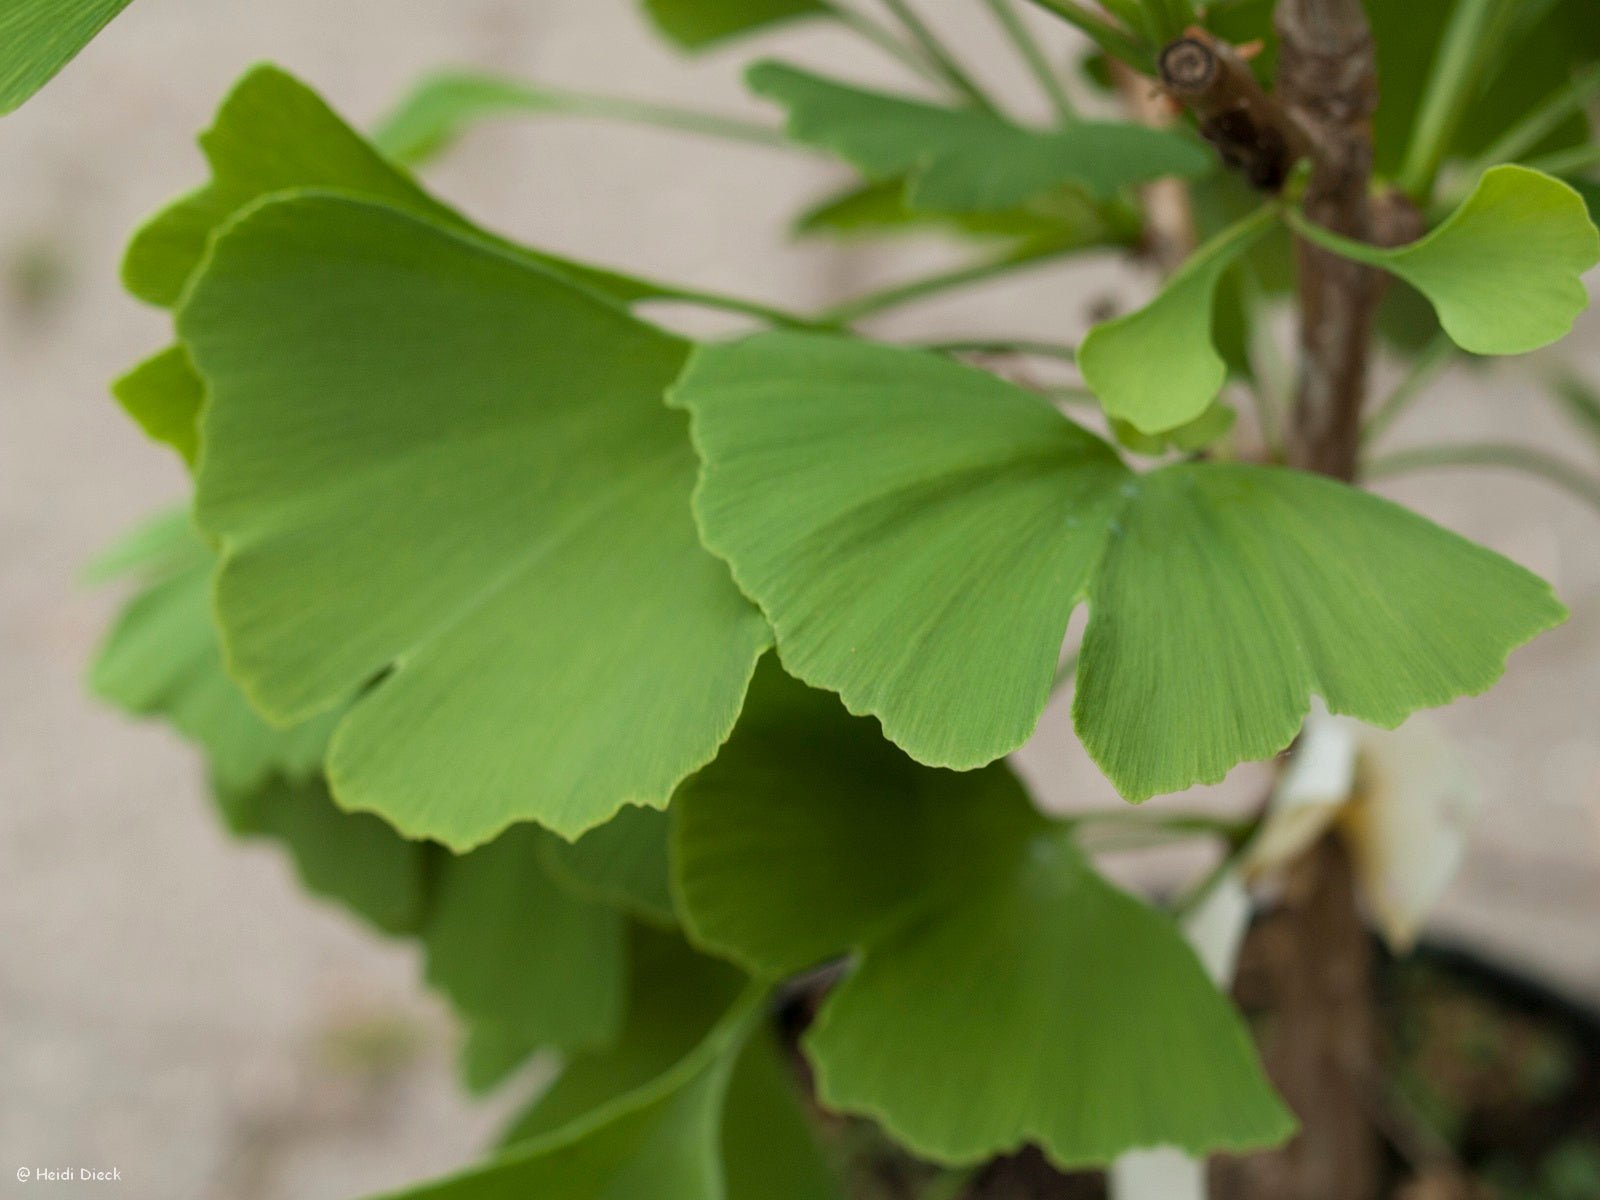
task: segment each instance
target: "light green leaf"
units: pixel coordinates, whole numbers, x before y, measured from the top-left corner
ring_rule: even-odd
[[[643,0],[644,9],[663,34],[685,49],[702,50],[728,39],[753,33],[793,19],[831,15],[832,9],[824,0]]]
[[[547,866],[558,880],[592,900],[616,907],[638,919],[668,930],[676,925],[670,893],[667,853],[668,819],[663,811],[650,808],[625,808],[605,824],[590,831],[575,843],[552,839],[546,845]]]
[[[896,178],[852,187],[834,195],[803,213],[795,222],[795,233],[804,236],[867,237],[934,232],[948,233],[969,238],[1020,242],[1043,240],[1089,247],[1130,245],[1138,238],[1137,224],[1100,210],[1079,193],[1064,191],[1019,208],[995,212],[939,213],[912,209],[907,205],[905,179]]]
[[[695,1049],[665,1074],[579,1120],[549,1134],[515,1146],[478,1167],[440,1181],[392,1194],[395,1200],[527,1200],[532,1196],[566,1200],[620,1200],[637,1197],[653,1200],[725,1200],[720,1148],[720,1119],[734,1065],[753,1025],[758,996],[743,997]]]
[[[0,114],[11,112],[42,87],[127,6],[130,0],[5,0],[0,5]]]
[[[283,844],[305,890],[338,902],[388,934],[413,934],[422,928],[428,892],[426,885],[429,847],[405,840],[377,818],[367,814],[348,814],[338,810],[320,777],[291,782],[278,777],[250,794],[219,797],[236,834],[267,837]]]
[[[1565,182],[1526,167],[1507,165],[1487,170],[1468,199],[1441,225],[1419,241],[1396,248],[1378,248],[1336,236],[1293,212],[1290,220],[1304,237],[1344,256],[1385,269],[1412,284],[1432,302],[1445,332],[1463,349],[1480,355],[1509,355],[1530,352],[1563,338],[1589,303],[1581,275],[1600,261],[1600,238],[1581,195]]]
[[[190,277],[204,258],[211,236],[232,217],[264,196],[300,189],[329,189],[384,202],[495,245],[505,252],[545,266],[584,286],[626,302],[658,294],[654,285],[518,247],[481,230],[452,209],[433,198],[338,117],[314,91],[274,66],[258,66],[246,74],[223,102],[211,127],[200,136],[200,145],[213,174],[210,182],[153,217],[136,233],[126,252],[122,270],[124,286],[136,297],[166,308],[177,304]]]
[[[541,85],[473,73],[444,73],[424,80],[374,134],[373,143],[393,160],[412,165],[433,157],[478,121],[513,114],[529,116],[556,115],[610,119],[767,146],[788,146],[782,132],[764,125],[695,110],[605,96],[571,92]]]
[[[1113,531],[1093,588],[1072,711],[1083,744],[1123,795],[1136,800],[1198,782],[1216,782],[1238,761],[1268,758],[1290,744],[1315,692],[1332,711],[1392,729],[1415,710],[1486,690],[1502,673],[1508,651],[1558,623],[1566,616],[1547,584],[1513,564],[1389,502],[1321,477],[1284,470],[1236,465],[1185,464],[1146,474]]]
[[[1036,814],[1012,773],[1000,765],[961,775],[918,766],[883,741],[867,720],[848,718],[833,700],[764,669],[739,729],[718,760],[685,786],[674,808],[673,851],[681,910],[695,939],[757,972],[782,975],[852,951],[856,966],[828,997],[806,1042],[825,1107],[875,1116],[896,1139],[921,1156],[948,1163],[977,1162],[1036,1141],[1062,1167],[1103,1163],[1131,1147],[1170,1143],[1197,1152],[1265,1145],[1287,1136],[1293,1125],[1264,1080],[1244,1027],[1171,923],[1097,877],[1064,830]]]
[[[928,765],[973,768],[1013,751],[1031,734],[1048,696],[1068,617],[1087,594],[1090,612],[1074,712],[1085,747],[1131,801],[1217,779],[1238,761],[1272,756],[1291,741],[1315,691],[1336,711],[1391,727],[1413,710],[1486,689],[1502,671],[1507,652],[1564,618],[1547,585],[1514,565],[1384,501],[1332,482],[1276,468],[1187,464],[1132,476],[1110,450],[1027,390],[930,354],[816,336],[776,334],[699,350],[671,398],[690,410],[703,468],[695,502],[704,540],[769,616],[786,669],[808,682],[840,693],[850,711],[877,716],[890,739]]]
[[[848,86],[773,61],[756,65],[748,74],[750,88],[786,108],[793,139],[837,153],[875,182],[909,176],[908,205],[913,209],[954,212],[1007,210],[1063,185],[1076,184],[1099,196],[1167,175],[1198,176],[1211,168],[1211,156],[1185,135],[1128,124],[1082,123],[1057,133],[1032,130],[975,110],[953,108]]]
[[[1156,436],[1200,418],[1220,392],[1227,376],[1227,364],[1213,343],[1213,308],[1217,287],[1229,266],[1270,229],[1276,214],[1272,207],[1265,207],[1197,250],[1145,308],[1093,327],[1079,346],[1078,363],[1085,380],[1111,418],[1127,422],[1142,433]]]
[[[209,587],[216,557],[194,530],[186,510],[139,531],[115,559],[105,559],[100,573],[137,573],[142,588],[124,607],[96,657],[89,683],[97,696],[136,716],[160,717],[205,750],[215,784],[224,795],[254,793],[277,775],[300,782],[318,773],[336,715],[324,715],[284,730],[271,727],[257,715],[226,673],[211,612]]]
[[[303,196],[254,208],[221,237],[179,316],[179,329],[209,389],[197,502],[199,523],[224,549],[215,598],[233,673],[267,716],[290,723],[324,711],[380,675],[337,728],[327,768],[341,806],[378,812],[404,833],[470,849],[517,820],[532,820],[574,838],[629,804],[663,807],[680,780],[712,757],[732,726],[768,630],[699,543],[687,504],[695,470],[681,416],[662,406],[662,393],[684,363],[685,345],[539,269],[399,211],[346,198]]]
[[[141,363],[112,384],[112,392],[124,409],[152,440],[169,445],[192,467],[199,452],[198,421],[204,398],[204,387],[182,346],[172,346]]]
[[[540,845],[550,834],[525,825],[505,832],[491,844],[464,856],[439,861],[431,908],[423,934],[429,983],[440,989],[469,1022],[486,1021],[522,1035],[530,1044],[580,1048],[602,1044],[615,1036],[621,1024],[625,974],[622,918],[611,909],[584,901],[552,882],[543,866]]]
[[[942,357],[834,338],[776,336],[699,349],[670,400],[691,410],[703,467],[695,502],[705,544],[729,562],[740,587],[766,609],[786,667],[804,681],[840,692],[851,711],[879,716],[889,737],[925,763],[962,769],[985,764],[1025,742],[1047,701],[1068,617],[1085,588],[1130,475],[1106,445],[1060,417],[1044,398]]]

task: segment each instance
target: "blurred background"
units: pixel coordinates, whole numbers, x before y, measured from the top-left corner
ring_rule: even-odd
[[[383,944],[300,892],[275,849],[228,842],[212,815],[195,756],[161,727],[135,725],[92,703],[81,681],[117,597],[78,584],[81,564],[128,525],[187,490],[181,466],[119,414],[105,382],[163,343],[166,317],[123,296],[115,279],[120,250],[134,224],[204,176],[193,140],[232,81],[253,61],[273,60],[302,76],[356,124],[371,124],[427,70],[471,65],[577,88],[763,116],[738,83],[748,46],[689,62],[656,43],[628,0],[139,0],[39,98],[0,124],[0,1161],[0,1190],[21,1195],[16,1166],[118,1166],[127,1197],[336,1200],[415,1180],[468,1160],[504,1115],[492,1104],[469,1102],[454,1084],[453,1031],[443,1007],[424,994],[410,950]],[[1575,997],[1600,1005],[1600,522],[1569,498],[1519,476],[1441,473],[1388,484],[1386,492],[1550,578],[1574,614],[1569,624],[1518,653],[1500,687],[1443,713],[1481,779],[1487,803],[1466,866],[1431,931],[1526,969]],[[510,120],[480,129],[427,173],[430,185],[485,225],[544,248],[660,277],[801,307],[959,259],[961,248],[924,240],[870,248],[789,239],[790,217],[846,180],[842,169],[798,153],[718,146],[678,135],[578,122]],[[1138,302],[1155,283],[1148,271],[1103,254],[911,309],[878,328],[897,335],[1077,338],[1099,304]],[[1452,372],[1398,426],[1393,445],[1507,437],[1582,456],[1529,369],[1567,362],[1600,379],[1600,313],[1591,313],[1566,345],[1541,359]],[[1055,805],[1115,803],[1077,747],[1063,703],[1048,712],[1023,766]],[[897,68],[837,32],[795,29],[760,46],[866,82],[899,83]],[[1011,61],[971,0],[928,0],[925,9],[980,65]],[[987,76],[1022,111],[1043,111],[1026,83]]]

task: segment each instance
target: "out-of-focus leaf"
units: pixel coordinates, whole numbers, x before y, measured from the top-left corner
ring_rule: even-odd
[[[171,346],[135,367],[112,384],[113,394],[125,410],[151,439],[172,447],[192,468],[199,450],[198,421],[204,398],[204,387],[182,346]]]
[[[284,846],[303,886],[310,892],[336,901],[390,934],[413,934],[421,929],[427,902],[428,846],[403,839],[375,816],[340,812],[319,777],[290,782],[279,777],[250,793],[221,799],[237,833],[271,838]]]
[[[635,927],[631,935],[627,1016],[617,1040],[605,1049],[571,1058],[554,1084],[506,1129],[501,1144],[511,1146],[562,1129],[660,1077],[693,1052],[723,1016],[746,982],[741,973],[722,961],[692,951],[680,936]]]
[[[546,845],[547,864],[557,878],[591,899],[617,907],[636,918],[659,927],[671,928],[677,925],[670,893],[667,853],[668,819],[664,812],[653,808],[625,808],[610,820],[572,843],[551,838]]]
[[[892,179],[851,187],[801,214],[794,228],[798,234],[848,237],[927,232],[944,232],[972,238],[1023,241],[1042,239],[1088,246],[1129,244],[1138,237],[1137,222],[1108,220],[1091,203],[1068,190],[1023,208],[1000,212],[941,213],[911,208],[906,202],[906,181]]]
[[[1198,176],[1212,168],[1211,156],[1187,135],[1129,124],[1085,122],[1055,133],[1032,130],[972,109],[954,108],[848,86],[780,63],[757,64],[748,74],[750,88],[787,109],[790,134],[795,140],[834,151],[875,182],[909,177],[907,204],[912,209],[949,212],[1006,211],[1064,185],[1078,185],[1099,196],[1167,175]]]
[[[1567,374],[1555,379],[1553,386],[1554,394],[1575,426],[1600,450],[1600,393],[1585,380],[1573,374]]]
[[[1063,829],[1037,814],[1005,766],[958,774],[918,766],[884,742],[870,721],[847,716],[834,698],[804,688],[769,668],[762,672],[740,727],[718,760],[686,785],[674,809],[674,862],[682,910],[695,938],[758,973],[784,975],[852,951],[857,965],[827,998],[806,1041],[824,1106],[871,1115],[918,1155],[949,1163],[977,1162],[1034,1141],[1062,1166],[1104,1163],[1130,1147],[1172,1143],[1196,1152],[1268,1144],[1286,1136],[1293,1126],[1262,1075],[1244,1027],[1169,921],[1099,879]]]
[[[259,66],[247,73],[228,95],[199,143],[213,174],[210,182],[157,214],[137,231],[123,257],[123,283],[134,296],[165,308],[176,305],[188,281],[204,257],[212,235],[231,218],[264,197],[298,189],[334,190],[390,204],[491,244],[506,253],[542,265],[583,286],[628,303],[658,293],[653,285],[523,248],[481,230],[452,209],[434,199],[337,116],[315,92],[277,67]]]
[[[729,39],[750,34],[799,18],[829,16],[833,10],[824,0],[643,0],[644,9],[663,34],[683,48],[695,51],[703,50]]]
[[[1151,303],[1139,310],[1091,328],[1078,349],[1078,363],[1085,380],[1111,418],[1128,422],[1142,433],[1156,435],[1186,425],[1202,416],[1219,394],[1228,374],[1227,364],[1212,342],[1213,300],[1223,273],[1272,225],[1273,211],[1267,207],[1209,242],[1186,261]]]
[[[630,804],[663,807],[680,780],[710,758],[731,728],[768,629],[700,544],[687,506],[695,470],[682,416],[663,407],[662,392],[682,368],[687,346],[541,269],[393,208],[324,194],[257,206],[219,239],[179,316],[179,331],[209,389],[196,514],[223,549],[215,600],[234,674],[264,713],[286,723],[313,717],[383,675],[357,699],[335,733],[326,768],[341,806],[379,813],[403,832],[465,850],[526,819],[575,838]]]
[[[214,782],[223,794],[250,794],[265,786],[276,776],[302,782],[317,774],[337,715],[325,714],[284,730],[269,725],[250,706],[225,669],[211,612],[210,589],[216,557],[195,531],[186,511],[137,532],[126,550],[118,551],[113,569],[140,578],[140,591],[127,603],[99,651],[91,672],[91,688],[103,699],[136,716],[162,718],[205,751]]]
[[[626,980],[623,919],[611,909],[584,900],[555,884],[543,866],[540,844],[551,834],[521,825],[468,855],[440,858],[433,883],[432,904],[422,933],[429,982],[441,990],[469,1021],[486,1021],[525,1038],[529,1044],[575,1049],[603,1044],[616,1036],[621,1024]]]
[[[702,468],[695,506],[704,539],[771,619],[785,667],[807,682],[839,692],[850,711],[878,716],[888,737],[929,765],[974,768],[1012,751],[1030,736],[1048,697],[1069,615],[1084,596],[1091,612],[1078,674],[1074,719],[1088,751],[1130,801],[1218,779],[1240,760],[1269,758],[1290,742],[1315,693],[1337,711],[1390,727],[1414,710],[1485,689],[1501,674],[1507,653],[1565,616],[1546,584],[1516,566],[1389,503],[1336,483],[1287,469],[1183,463],[1134,477],[1108,448],[1028,391],[934,355],[819,336],[775,334],[699,350],[671,399],[691,411]]]
[[[1395,248],[1380,248],[1338,237],[1299,217],[1296,226],[1305,236],[1349,258],[1383,268],[1412,284],[1431,301],[1448,336],[1469,353],[1505,355],[1526,353],[1561,339],[1588,305],[1588,293],[1580,276],[1600,260],[1600,238],[1581,196],[1563,181],[1521,166],[1499,166],[1486,172],[1468,199],[1440,226],[1417,242]]]
[[[116,16],[129,4],[130,0],[7,0],[0,4],[0,115],[14,110],[51,79]]]
[[[445,1179],[391,1194],[393,1200],[526,1200],[530,1197],[558,1197],[562,1200],[619,1200],[636,1197],[657,1200],[726,1200],[720,1142],[722,1113],[733,1069],[751,1031],[757,1008],[753,995],[739,1001],[705,1039],[669,1071],[581,1119],[545,1135],[513,1146],[481,1165]]]

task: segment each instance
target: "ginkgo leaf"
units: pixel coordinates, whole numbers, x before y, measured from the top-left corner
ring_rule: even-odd
[[[1212,239],[1185,262],[1151,303],[1133,313],[1093,326],[1080,345],[1077,360],[1085,381],[1111,418],[1127,422],[1143,434],[1156,435],[1185,426],[1201,417],[1220,393],[1229,371],[1226,362],[1213,343],[1213,305],[1218,284],[1231,264],[1270,229],[1276,214],[1270,206]]]
[[[1076,184],[1099,196],[1167,175],[1195,176],[1212,168],[1211,156],[1184,134],[1121,123],[1078,123],[1068,130],[1047,132],[1026,128],[978,110],[955,108],[848,86],[780,63],[764,62],[752,68],[747,77],[751,89],[788,110],[789,133],[795,140],[836,152],[875,182],[909,176],[908,205],[914,209],[954,212],[1005,210],[1066,184]]]
[[[682,416],[663,407],[662,392],[682,368],[686,345],[531,264],[392,208],[325,194],[258,205],[218,238],[178,317],[179,331],[208,388],[196,515],[223,550],[215,598],[232,673],[267,717],[289,724],[323,712],[368,684],[335,732],[326,769],[342,807],[376,812],[405,833],[467,849],[526,819],[574,838],[629,804],[663,807],[680,780],[713,756],[735,720],[754,662],[770,639],[763,621],[699,544],[687,504],[695,471]]]
[[[112,392],[124,409],[152,440],[169,445],[192,467],[199,450],[198,421],[204,398],[204,387],[182,346],[172,346],[141,363],[112,383]]]
[[[122,10],[131,0],[9,0],[0,7],[0,115],[14,110],[50,80]]]
[[[630,933],[626,1019],[616,1040],[602,1049],[570,1058],[553,1084],[506,1128],[500,1144],[515,1145],[562,1129],[668,1073],[710,1034],[748,982],[742,973],[727,963],[692,950],[680,935],[635,926]]]
[[[846,716],[834,698],[801,687],[770,669],[762,671],[741,725],[719,759],[686,785],[674,807],[673,858],[681,910],[695,939],[759,974],[785,975],[851,951],[855,965],[826,999],[805,1042],[825,1107],[874,1116],[900,1142],[922,1156],[948,1163],[973,1163],[1035,1143],[1063,1167],[1103,1163],[1133,1147],[1170,1143],[1195,1152],[1269,1145],[1293,1128],[1262,1074],[1244,1027],[1171,922],[1097,877],[1065,829],[1039,815],[1004,765],[960,774],[918,766],[885,743],[869,721]]]
[[[1583,199],[1569,184],[1524,166],[1506,165],[1487,170],[1467,199],[1448,219],[1421,240],[1395,248],[1375,247],[1333,235],[1297,213],[1290,218],[1301,235],[1339,254],[1384,269],[1404,279],[1430,300],[1447,335],[1464,350],[1488,356],[1527,353],[1563,338],[1589,303],[1581,275],[1600,261],[1600,238]]]
[[[814,335],[773,334],[698,350],[671,399],[689,410],[703,469],[694,504],[704,540],[770,618],[785,667],[803,680],[839,693],[850,711],[878,716],[888,737],[926,764],[971,769],[1015,750],[1032,732],[1047,699],[1068,618],[1081,597],[1091,600],[1074,713],[1085,747],[1131,801],[1217,779],[1238,761],[1270,757],[1289,743],[1316,692],[1336,711],[1391,727],[1413,710],[1485,689],[1502,671],[1507,653],[1565,616],[1546,584],[1509,562],[1387,502],[1333,482],[1277,468],[1186,463],[1134,477],[1104,444],[1072,424],[1036,395],[985,373],[929,354]]]
[[[403,839],[375,816],[340,812],[320,777],[293,781],[277,778],[247,794],[219,797],[236,835],[272,838],[284,847],[302,885],[309,892],[335,901],[389,934],[413,934],[421,930],[427,908],[430,847]]]
[[[210,606],[210,582],[217,558],[194,530],[186,509],[133,535],[137,539],[97,574],[134,574],[142,588],[124,607],[99,651],[91,672],[91,688],[103,699],[136,716],[162,718],[205,750],[213,782],[224,795],[253,793],[277,776],[300,782],[318,774],[337,714],[328,714],[283,730],[268,725],[251,707],[225,671]]]
[[[643,0],[644,9],[663,34],[686,49],[701,50],[731,38],[745,35],[799,18],[829,16],[835,11],[823,0]]]
[[[851,711],[879,716],[889,737],[925,763],[966,769],[991,761],[1027,740],[1048,698],[1070,611],[1083,594],[1131,475],[1105,444],[1064,419],[1041,397],[945,358],[837,338],[778,335],[699,349],[669,399],[690,410],[703,470],[694,501],[706,546],[728,561],[741,588],[767,611],[786,667],[803,680],[840,692]]]
[[[430,195],[336,115],[314,91],[279,68],[263,64],[245,74],[222,103],[211,127],[200,136],[200,145],[212,174],[210,182],[158,213],[137,231],[124,256],[122,282],[134,296],[162,307],[176,306],[190,277],[202,261],[212,235],[234,215],[265,196],[300,189],[334,190],[383,202],[492,243],[505,252],[545,266],[582,285],[626,302],[658,294],[654,285],[513,245],[484,231]]]
[[[668,819],[663,811],[650,808],[627,808],[574,843],[551,839],[546,846],[547,866],[560,881],[596,901],[610,904],[638,919],[659,927],[672,928],[676,923],[670,892],[667,853]]]
[[[721,1116],[735,1064],[752,1028],[760,996],[752,991],[741,998],[696,1048],[664,1074],[578,1120],[548,1134],[514,1146],[481,1165],[445,1179],[392,1194],[393,1200],[522,1200],[527,1197],[559,1197],[563,1200],[619,1200],[623,1197],[649,1197],[656,1200],[730,1200],[724,1187],[720,1148]]]
[[[436,865],[430,910],[422,933],[428,981],[442,991],[468,1020],[492,1022],[523,1035],[530,1043],[573,1049],[603,1044],[616,1036],[621,1023],[625,985],[624,922],[611,908],[584,900],[556,884],[542,865],[541,842],[552,835],[524,825],[508,831],[488,845],[461,857],[442,857]]]

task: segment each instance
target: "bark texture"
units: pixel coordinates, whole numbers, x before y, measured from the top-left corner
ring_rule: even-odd
[[[1342,236],[1365,241],[1373,240],[1374,220],[1369,190],[1373,152],[1371,122],[1377,103],[1376,63],[1369,25],[1360,0],[1280,0],[1275,13],[1279,47],[1279,97],[1291,118],[1305,130],[1310,142],[1311,169],[1302,205],[1310,219]],[[1290,464],[1346,480],[1354,479],[1375,309],[1380,293],[1380,273],[1302,241],[1297,246],[1300,279],[1302,378],[1289,432],[1288,456]]]

